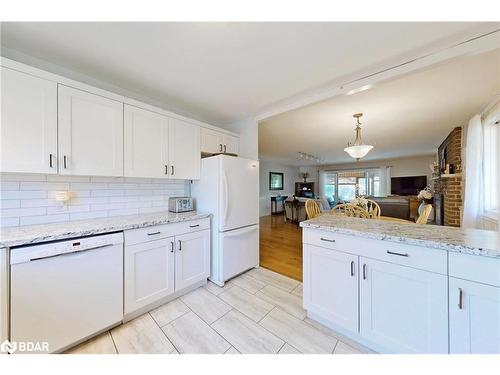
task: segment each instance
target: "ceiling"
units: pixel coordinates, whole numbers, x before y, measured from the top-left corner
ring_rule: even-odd
[[[223,125],[251,115],[257,115],[262,109],[291,96],[387,61],[438,46],[442,47],[478,34],[488,28],[497,28],[499,24],[429,22],[413,23],[357,23],[353,22],[321,23],[134,23],[58,23],[54,22],[36,23],[2,23],[1,41],[4,55],[29,56],[122,88],[146,98],[155,98],[152,103],[201,120]],[[367,113],[367,123],[374,113]]]
[[[322,158],[322,164],[333,164],[354,161],[343,150],[354,137],[355,119],[351,116],[357,112],[363,112],[362,123],[362,134],[364,143],[374,144],[375,148],[363,160],[376,160],[433,154],[452,128],[466,124],[473,115],[480,111],[500,93],[500,48],[480,55],[465,56],[379,84],[367,90],[350,95],[344,95],[278,115],[261,122],[259,126],[259,157],[264,160],[270,160],[290,165],[310,165],[314,162],[299,160],[297,152],[306,152]]]

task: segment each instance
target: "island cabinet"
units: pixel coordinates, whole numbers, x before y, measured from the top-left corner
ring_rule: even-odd
[[[399,353],[448,353],[448,345],[447,276],[377,260],[361,257],[360,261],[361,269],[360,292],[360,334],[365,339],[378,344],[382,348]]]
[[[390,353],[448,353],[448,309],[447,252],[445,251],[345,235],[311,228],[304,228],[303,234],[304,248],[304,306],[311,318],[315,319],[379,352]]]
[[[450,353],[461,354],[465,353],[478,354],[500,353],[500,259],[471,255],[450,253],[449,302],[450,336]]]
[[[359,322],[358,315],[358,289],[359,281],[357,273],[358,263],[358,256],[338,251],[334,251],[316,246],[304,244],[303,250],[304,274],[303,286],[304,307],[308,310],[316,313],[336,324],[352,331],[357,331]],[[342,286],[338,288],[334,286]]]
[[[205,284],[210,272],[210,218],[196,221],[161,225],[140,229],[125,231],[124,268],[124,310],[125,320],[129,320],[162,304],[191,289]]]

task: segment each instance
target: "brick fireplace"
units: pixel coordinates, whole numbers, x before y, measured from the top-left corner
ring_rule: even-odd
[[[441,206],[441,216],[437,224],[460,227],[463,204],[463,185],[461,169],[462,163],[462,127],[456,127],[452,131],[438,149],[439,171],[438,175],[434,180],[434,188],[436,192],[437,210]],[[446,174],[446,166],[449,165],[453,170]]]

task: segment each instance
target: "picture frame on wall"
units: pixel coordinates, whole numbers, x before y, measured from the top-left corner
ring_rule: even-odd
[[[269,172],[269,190],[283,190],[284,188],[284,173],[280,172]]]

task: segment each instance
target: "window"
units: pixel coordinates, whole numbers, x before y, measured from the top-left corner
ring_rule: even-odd
[[[383,179],[383,173],[386,173],[386,168],[373,168],[366,169],[343,171],[320,171],[320,196],[328,201],[331,208],[337,204],[351,201],[357,196],[361,195],[366,196],[384,196],[385,194]]]
[[[484,206],[486,213],[498,214],[499,209],[499,196],[498,185],[500,162],[499,133],[499,126],[494,123],[484,125],[484,160],[483,169],[484,173],[485,193]]]

